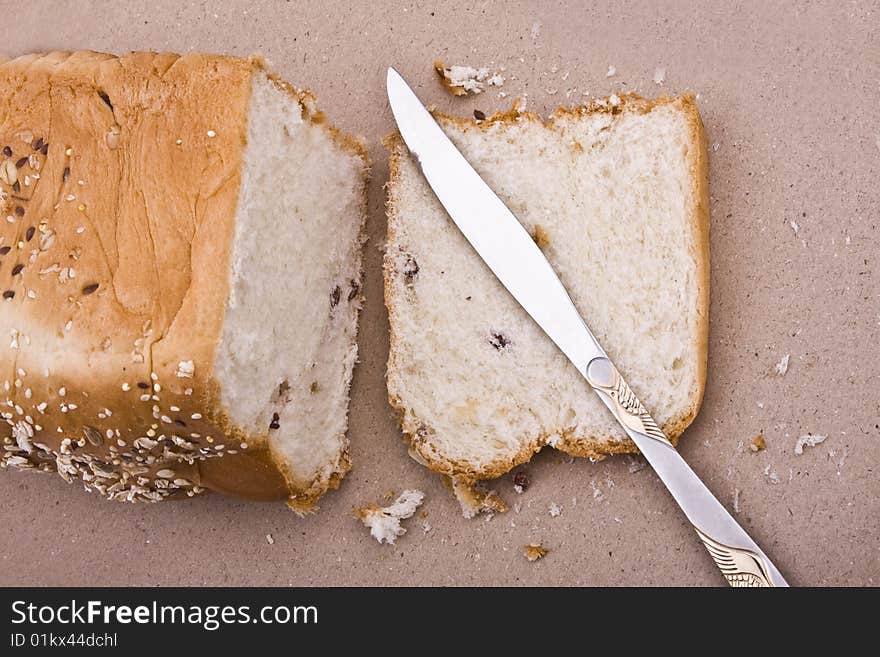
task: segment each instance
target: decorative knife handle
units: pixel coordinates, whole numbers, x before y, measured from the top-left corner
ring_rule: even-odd
[[[607,357],[598,357],[589,362],[584,372],[585,377],[658,474],[686,515],[729,584],[734,587],[759,587],[788,586],[783,577],[767,557],[705,486],[682,458],[615,367]]]

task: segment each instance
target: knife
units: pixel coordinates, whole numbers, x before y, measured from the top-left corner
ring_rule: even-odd
[[[789,586],[773,563],[712,494],[680,455],[622,377],[581,317],[566,290],[547,259],[523,226],[460,153],[397,71],[389,67],[387,74],[387,91],[392,111],[402,137],[430,186],[450,217],[502,284],[574,365],[604,403],[656,472],[692,525],[729,584],[736,587],[784,587]]]

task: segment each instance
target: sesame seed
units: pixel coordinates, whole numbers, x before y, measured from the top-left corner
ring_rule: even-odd
[[[172,470],[168,469],[163,469],[156,472],[157,476],[164,479],[172,479],[176,477],[176,473]]]
[[[59,396],[63,397],[66,396],[66,387],[64,387],[62,386],[58,391]]]
[[[153,386],[153,390],[158,393],[159,392],[161,392],[161,386],[159,383],[155,383]]]
[[[69,403],[68,406],[70,410],[76,410],[78,407],[78,405],[74,403]]]
[[[195,420],[199,420],[203,418],[202,414],[198,413],[194,413],[191,415],[191,419]]]
[[[150,395],[146,394],[140,396],[140,401],[145,402],[151,401],[150,400]]]
[[[70,320],[65,324],[64,328],[65,332],[69,332],[72,328],[73,324],[72,320]]]
[[[127,392],[128,391],[132,388],[131,387],[127,382],[123,382],[125,383],[122,383],[121,388],[122,390]]]
[[[174,405],[173,405],[169,407],[172,412],[179,412],[180,410],[180,408]]]
[[[166,415],[162,415],[160,419],[161,419],[162,422],[168,424],[172,423],[172,422],[171,418]]]
[[[12,276],[16,276],[17,275],[23,270],[24,266],[23,264],[16,264],[12,269]]]
[[[207,136],[210,138],[214,138],[216,136],[216,132],[213,130],[208,130],[207,132]]]
[[[27,399],[31,399],[32,397],[32,393],[31,388],[26,388],[25,393],[24,392],[26,400]]]
[[[73,194],[67,194],[65,198],[66,201],[71,202],[75,200],[76,200],[76,196]]]
[[[157,381],[158,379],[158,374],[157,376],[156,372],[151,372],[151,378],[153,381]]]
[[[78,228],[77,226],[76,232],[77,234],[81,234],[85,232],[85,227],[83,226],[79,226]]]

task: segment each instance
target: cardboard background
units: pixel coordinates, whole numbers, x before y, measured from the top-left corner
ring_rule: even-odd
[[[527,467],[533,486],[517,497],[509,475],[497,483],[498,492],[521,511],[467,521],[438,479],[409,459],[386,400],[383,377],[389,339],[381,292],[381,247],[384,237],[383,190],[388,164],[379,140],[393,128],[384,90],[385,66],[394,64],[427,102],[464,115],[508,108],[513,98],[527,93],[529,109],[542,112],[592,96],[634,90],[648,96],[695,90],[710,139],[712,288],[709,379],[702,413],[681,440],[682,454],[728,507],[740,489],[739,520],[793,584],[876,585],[880,579],[880,439],[880,282],[877,275],[880,202],[880,75],[879,4],[729,2],[563,2],[293,3],[229,0],[225,2],[34,2],[6,2],[3,51],[9,55],[55,49],[214,51],[240,55],[262,53],[286,79],[314,90],[333,124],[368,138],[373,162],[360,363],[355,373],[350,425],[354,469],[311,518],[298,519],[281,504],[254,504],[215,496],[151,506],[111,504],[55,477],[0,472],[0,584],[281,585],[334,584],[567,584],[718,585],[723,580],[651,470],[629,473],[627,456],[592,464],[546,450]],[[414,517],[396,546],[379,545],[350,513],[353,508],[409,486],[425,490],[430,533]],[[438,85],[430,64],[438,57],[447,62],[505,69],[506,85],[476,98],[452,99]],[[828,434],[827,442],[796,457],[792,450],[799,434]],[[527,542],[540,542],[551,550],[546,559],[528,564],[521,552]],[[768,449],[756,454],[742,448],[761,431]],[[784,378],[773,374],[774,364],[790,352],[791,366]],[[657,65],[667,68],[663,87],[651,81]],[[556,519],[547,510],[552,501],[565,507]],[[773,485],[764,472],[768,466],[781,480]]]

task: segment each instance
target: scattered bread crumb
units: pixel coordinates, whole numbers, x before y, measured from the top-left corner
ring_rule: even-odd
[[[642,457],[638,457],[628,456],[629,462],[627,468],[629,473],[633,474],[639,472],[647,467],[647,463]]]
[[[443,85],[452,95],[459,96],[482,93],[489,87],[499,87],[503,85],[506,79],[498,73],[490,73],[489,69],[484,67],[478,68],[467,66],[455,65],[447,67],[438,59],[434,64],[434,68]]]
[[[507,506],[501,497],[493,490],[488,491],[479,484],[466,482],[456,478],[447,478],[447,482],[451,485],[452,490],[461,507],[463,516],[469,519],[480,513],[494,513],[507,511]]]
[[[804,447],[813,447],[824,442],[828,436],[822,435],[817,435],[807,434],[799,437],[796,442],[794,449],[794,453],[801,456],[804,452]]]
[[[665,67],[659,66],[654,70],[653,80],[655,84],[660,85],[664,83],[666,75],[666,71]]]
[[[529,562],[534,562],[542,558],[547,554],[548,550],[539,544],[529,544],[524,546],[524,555]]]
[[[401,525],[401,520],[411,517],[424,500],[424,492],[417,490],[404,490],[392,505],[381,507],[377,505],[371,505],[355,510],[355,515],[369,528],[371,534],[380,544],[384,542],[394,544],[396,539],[407,532]]]
[[[549,236],[545,229],[540,224],[536,224],[534,229],[533,238],[538,247],[543,250],[549,245]]]
[[[763,451],[766,447],[766,442],[763,434],[759,434],[750,442],[749,449],[753,452]]]
[[[527,490],[530,484],[530,481],[528,475],[525,470],[521,470],[516,472],[513,479],[514,489],[517,494],[521,494]]]
[[[779,476],[777,472],[768,464],[763,471],[765,476],[771,484],[777,484],[781,481]]]
[[[424,533],[426,534],[430,532],[432,528],[430,524],[426,519],[422,524],[422,528]]]
[[[549,507],[549,513],[551,517],[558,517],[562,512],[563,507],[555,502],[552,502]]]
[[[613,65],[609,65],[606,73],[606,77],[610,78],[616,75],[617,71],[616,67]]]
[[[784,376],[787,372],[789,367],[790,354],[785,354],[777,364],[776,363],[775,370],[776,374],[780,376]]]
[[[275,542],[273,537],[271,533],[267,534],[266,535],[266,540],[269,545],[273,545]]]
[[[795,221],[794,220],[790,220],[789,224],[793,231],[795,235],[797,235],[800,229],[800,225]]]
[[[735,513],[740,513],[740,498],[741,492],[739,488],[735,488],[733,496],[733,509]]]

